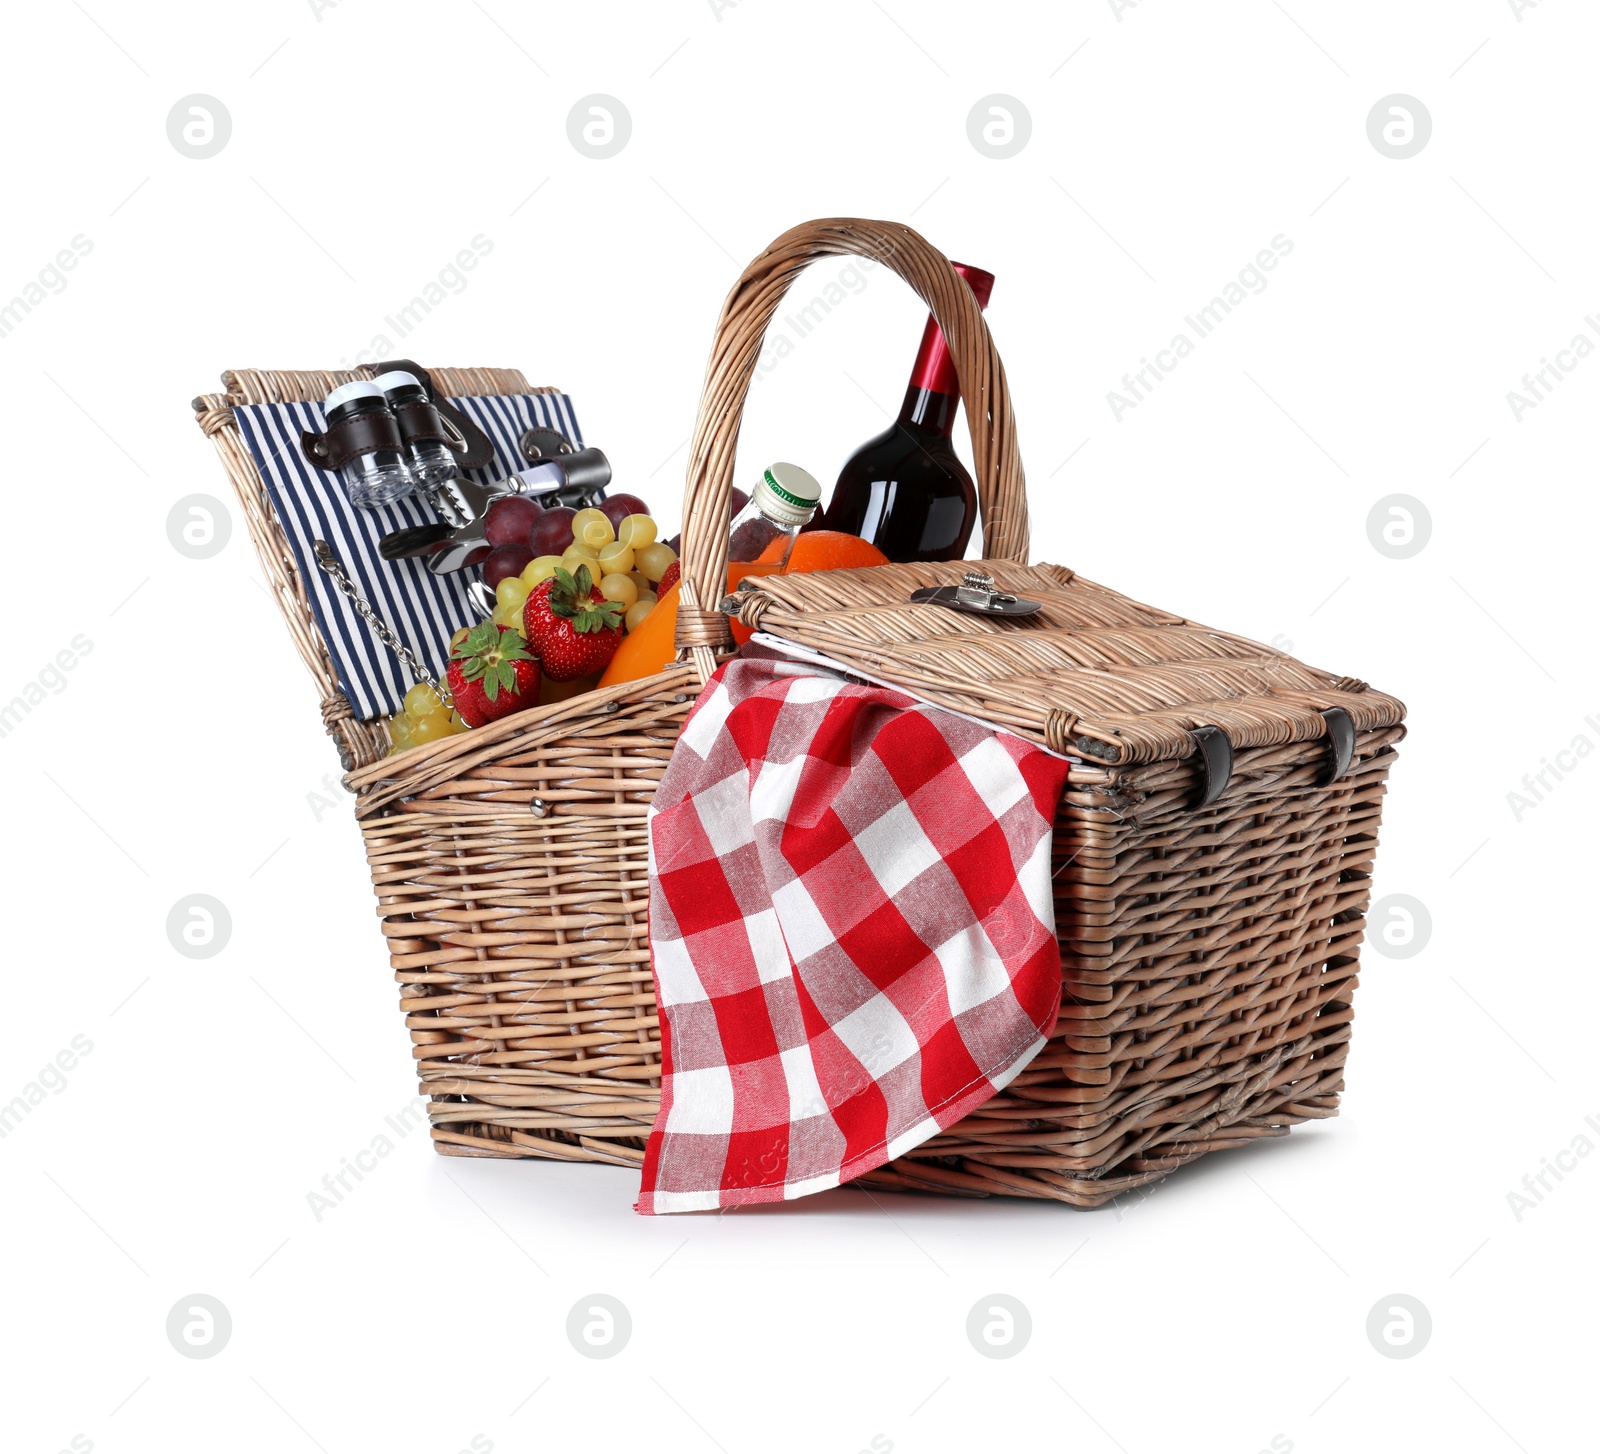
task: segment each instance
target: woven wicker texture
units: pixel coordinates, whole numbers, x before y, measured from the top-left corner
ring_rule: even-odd
[[[1075,757],[1054,838],[1064,998],[1048,1047],[1000,1097],[862,1184],[967,1195],[1012,1194],[1095,1207],[1196,1157],[1337,1113],[1383,788],[1403,730],[1399,701],[1246,640],[1137,603],[1058,566],[1027,567],[1027,514],[1008,388],[981,310],[943,257],[906,227],[833,218],[792,230],[759,257],[728,296],[712,351],[688,472],[679,664],[654,677],[582,696],[381,760],[383,729],[350,720],[262,488],[228,411],[244,400],[320,398],[347,374],[237,372],[195,408],[228,467],[257,547],[350,772],[403,1010],[441,1153],[639,1163],[659,1096],[659,1039],[647,945],[647,810],[689,705],[729,637],[716,605],[725,571],[727,509],[740,416],[764,330],[793,277],[815,257],[854,252],[893,267],[928,301],[952,343],[972,433],[989,569],[1001,586],[1045,603],[1040,617],[1004,622],[908,603],[912,589],[960,580],[961,565],[916,565],[760,579],[738,602],[739,617],[939,703],[988,718]],[[1203,776],[1191,729],[1220,726],[1236,749],[1229,786],[1206,809],[1192,809]],[[434,371],[447,393],[526,392],[522,375],[496,370]],[[1328,785],[1325,708],[1348,711],[1357,737],[1350,769]]]
[[[534,1154],[637,1163],[659,1096],[659,1038],[647,937],[646,809],[699,685],[686,665],[640,683],[615,687],[433,744],[355,774],[367,853],[424,1092],[429,1094],[438,1149],[464,1154]]]
[[[1335,1115],[1350,1032],[1351,1008],[1384,786],[1400,727],[1362,734],[1351,770],[1332,788],[1317,788],[1324,754],[1312,743],[1240,753],[1230,790],[1208,810],[1189,810],[1195,771],[1185,763],[1072,771],[1059,815],[1054,849],[1064,985],[1060,1019],[1046,1049],[1003,1091],[966,1120],[865,1181],[872,1186],[1045,1197],[1093,1208],[1206,1153],[1285,1133],[1296,1122]]]
[[[799,642],[946,706],[998,722],[1057,751],[1127,764],[1192,756],[1192,728],[1208,724],[1224,729],[1236,750],[1325,736],[1323,709],[1347,709],[1358,730],[1397,725],[1405,710],[1398,701],[1352,680],[1319,671],[1260,644],[1143,606],[1057,566],[1026,567],[991,561],[893,566],[747,579],[737,598],[741,622]],[[968,569],[985,570],[1005,591],[1043,603],[1039,615],[1025,618],[983,617],[938,605],[909,603],[920,587],[958,584]]]

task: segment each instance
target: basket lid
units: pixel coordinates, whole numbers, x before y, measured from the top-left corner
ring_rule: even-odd
[[[1329,731],[1324,711],[1343,708],[1357,733],[1400,724],[1404,704],[1358,680],[1313,668],[1271,647],[1149,607],[1058,566],[968,562],[906,564],[746,578],[737,599],[740,622],[804,645],[937,704],[987,719],[1052,749],[1116,765],[1188,758],[1197,752],[1196,728],[1217,727],[1236,750],[1318,739]],[[984,616],[909,600],[921,588],[958,585],[971,570],[983,570],[1005,592],[1040,602],[1042,610],[1025,617]]]

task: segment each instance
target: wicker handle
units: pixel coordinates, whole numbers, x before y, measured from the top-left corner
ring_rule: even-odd
[[[676,646],[680,657],[692,660],[702,681],[715,669],[715,651],[733,644],[726,618],[715,611],[725,581],[730,490],[743,410],[766,330],[794,278],[811,263],[828,255],[857,255],[888,266],[917,292],[932,310],[950,346],[970,431],[986,558],[1026,563],[1029,538],[1025,486],[1004,369],[977,300],[946,258],[917,233],[902,224],[836,217],[805,223],[783,234],[749,265],[726,299],[716,329],[691,448],[686,485]]]

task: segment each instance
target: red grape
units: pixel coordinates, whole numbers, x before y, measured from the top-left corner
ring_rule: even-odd
[[[494,588],[504,578],[519,574],[534,556],[526,544],[504,544],[493,549],[484,562],[484,580],[489,587]]]
[[[572,520],[577,512],[569,507],[558,507],[542,511],[534,521],[528,540],[533,556],[561,555],[573,542]]]
[[[542,510],[532,498],[521,496],[510,496],[495,500],[489,507],[485,522],[485,537],[492,546],[528,545],[533,527]]]
[[[650,512],[644,501],[635,495],[624,493],[609,496],[597,506],[610,522],[614,531],[618,529],[622,520],[632,514],[648,515]]]

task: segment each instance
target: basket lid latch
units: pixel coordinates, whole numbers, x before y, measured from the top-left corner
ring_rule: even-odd
[[[991,576],[981,571],[969,570],[964,572],[962,583],[958,586],[925,587],[914,591],[909,599],[914,603],[931,603],[978,615],[1015,617],[1034,615],[1043,609],[1041,602],[1021,598],[999,589]]]
[[[1320,714],[1327,725],[1328,751],[1328,762],[1318,786],[1327,786],[1338,780],[1348,771],[1353,758],[1356,734],[1353,720],[1348,711],[1340,706],[1323,710]]]
[[[1217,800],[1228,785],[1232,773],[1234,753],[1231,741],[1222,729],[1214,725],[1203,725],[1192,729],[1189,735],[1196,745],[1202,766],[1202,782],[1190,806],[1192,810],[1205,808]],[[1345,775],[1353,759],[1356,735],[1353,719],[1345,708],[1333,707],[1319,713],[1327,725],[1327,752],[1325,765],[1318,781],[1318,786],[1328,786]]]
[[[1231,741],[1222,729],[1213,725],[1202,725],[1191,730],[1190,735],[1198,748],[1203,768],[1203,776],[1200,790],[1190,805],[1193,810],[1205,808],[1214,802],[1228,786],[1232,772],[1234,755]]]

